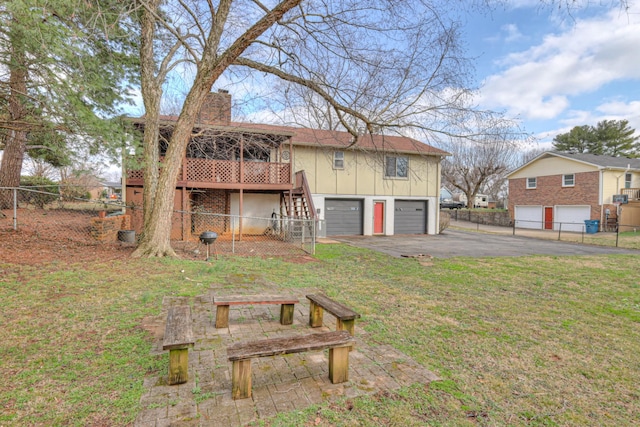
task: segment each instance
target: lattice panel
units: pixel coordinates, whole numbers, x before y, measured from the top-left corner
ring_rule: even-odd
[[[240,172],[240,163],[233,161],[215,161],[215,172],[213,182],[228,183],[235,183],[239,182]]]
[[[213,165],[214,161],[210,160],[202,159],[191,158],[187,160],[187,181],[208,182],[213,182]]]
[[[128,170],[127,173],[128,179],[138,179],[142,180],[144,176],[143,174],[143,170],[141,169],[139,170]]]
[[[269,183],[269,163],[257,162],[245,162],[244,167],[244,183],[258,184],[263,183]]]
[[[240,183],[240,162],[235,161],[213,160],[194,158],[189,158],[187,161],[187,181],[196,182],[228,183]],[[244,183],[255,184],[277,184],[290,183],[291,165],[288,163],[244,162]],[[131,170],[127,172],[130,179],[143,179],[143,174],[142,170]]]
[[[278,183],[290,183],[291,181],[291,168],[289,163],[285,163],[287,164],[279,164],[278,175]]]

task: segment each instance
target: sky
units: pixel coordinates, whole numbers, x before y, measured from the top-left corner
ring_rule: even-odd
[[[480,107],[503,112],[509,117],[517,119],[523,130],[531,134],[537,142],[529,147],[549,149],[555,135],[567,132],[575,126],[595,125],[602,120],[628,120],[631,127],[637,129],[640,136],[640,0],[604,0],[600,3],[585,0],[577,3],[591,3],[587,7],[574,9],[569,13],[565,10],[557,11],[558,0],[551,0],[556,6],[544,6],[544,0],[506,0],[503,6],[497,6],[491,10],[483,8],[462,14],[461,28],[467,55],[475,59],[475,81],[479,89],[476,100]],[[137,106],[127,112],[132,115],[142,115],[142,100],[138,97]]]
[[[567,3],[587,4],[586,8],[577,6],[570,10],[558,7],[565,0],[504,0],[502,5],[491,8],[481,7],[467,10],[459,16],[466,55],[472,58],[475,65],[475,84],[479,89],[476,100],[480,108],[503,112],[509,117],[517,120],[523,130],[532,136],[537,143],[524,147],[549,149],[555,136],[569,131],[575,126],[594,125],[603,120],[628,120],[630,127],[640,130],[640,0],[603,0],[599,3],[585,0]],[[246,88],[230,85],[223,78],[214,84],[213,90],[222,87],[229,89],[236,100],[241,99]],[[186,93],[189,84],[175,74],[166,92]],[[255,112],[248,120],[269,122],[270,112]],[[142,101],[138,96],[136,107],[128,113],[135,116],[143,114]],[[269,88],[252,87],[248,90],[253,94]],[[495,4],[502,0],[486,0]],[[624,3],[629,9],[622,9]]]
[[[476,101],[481,107],[504,112],[510,117],[516,118],[524,129],[536,138],[538,147],[548,149],[555,135],[567,132],[575,126],[595,125],[602,120],[629,120],[629,126],[640,131],[640,0],[630,0],[628,10],[621,9],[621,2],[613,1],[605,6],[591,5],[585,8],[561,13],[537,0],[518,0],[509,2],[507,8],[499,8],[490,12],[469,14],[463,25],[467,54],[475,58],[477,82],[481,87]]]

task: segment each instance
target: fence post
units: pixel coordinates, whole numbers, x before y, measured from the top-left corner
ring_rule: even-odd
[[[305,220],[301,220],[302,224],[301,225],[302,230],[301,237],[301,248],[304,249],[305,235],[305,231],[306,227]]]
[[[616,247],[618,247],[619,235],[619,231],[620,225],[618,222],[618,225],[616,229]]]
[[[316,237],[316,232],[317,222],[315,218],[311,220],[312,222],[311,224],[312,228],[312,255],[315,255]]]
[[[13,227],[14,231],[17,231],[17,190],[15,187],[13,190]]]
[[[562,240],[561,239],[561,236],[562,222],[559,222],[558,235],[558,241]]]
[[[232,237],[232,253],[235,254],[235,218],[233,215],[231,218]]]

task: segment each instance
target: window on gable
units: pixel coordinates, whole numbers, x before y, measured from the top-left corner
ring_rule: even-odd
[[[575,175],[573,174],[565,174],[563,175],[563,179],[562,186],[565,187],[573,187],[575,184]]]
[[[385,177],[398,178],[408,178],[408,157],[403,157],[387,156],[385,159]]]
[[[529,189],[533,189],[537,188],[537,178],[535,177],[531,178],[527,178],[526,184],[526,188]]]
[[[632,178],[632,174],[630,173],[625,173],[625,184],[624,182],[625,188],[631,188]]]
[[[344,169],[344,152],[342,151],[334,151],[333,156],[333,168],[336,169]]]

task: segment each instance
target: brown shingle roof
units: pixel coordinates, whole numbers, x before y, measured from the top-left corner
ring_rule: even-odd
[[[309,146],[314,146],[345,149],[351,145],[352,137],[348,132],[275,125],[240,122],[231,122],[229,126],[196,125],[200,127],[207,127],[232,131],[248,130],[258,133],[270,133],[284,135],[292,135],[291,140],[294,145]],[[377,134],[373,135],[368,134],[360,137],[354,148],[369,150],[380,150],[390,152],[445,156],[450,154],[445,151],[409,137],[382,135]],[[177,121],[177,116],[170,116],[162,115],[161,120],[167,122]]]
[[[345,148],[350,146],[352,142],[352,136],[347,132],[285,126],[245,123],[238,123],[232,122],[230,125],[247,128],[259,128],[265,130],[271,130],[277,132],[293,132],[292,143],[296,145],[319,146],[326,147]],[[448,153],[442,150],[414,139],[407,137],[382,135],[376,134],[372,135],[369,134],[360,136],[355,147],[359,149],[378,150],[403,153],[414,153],[434,155],[448,155]]]

